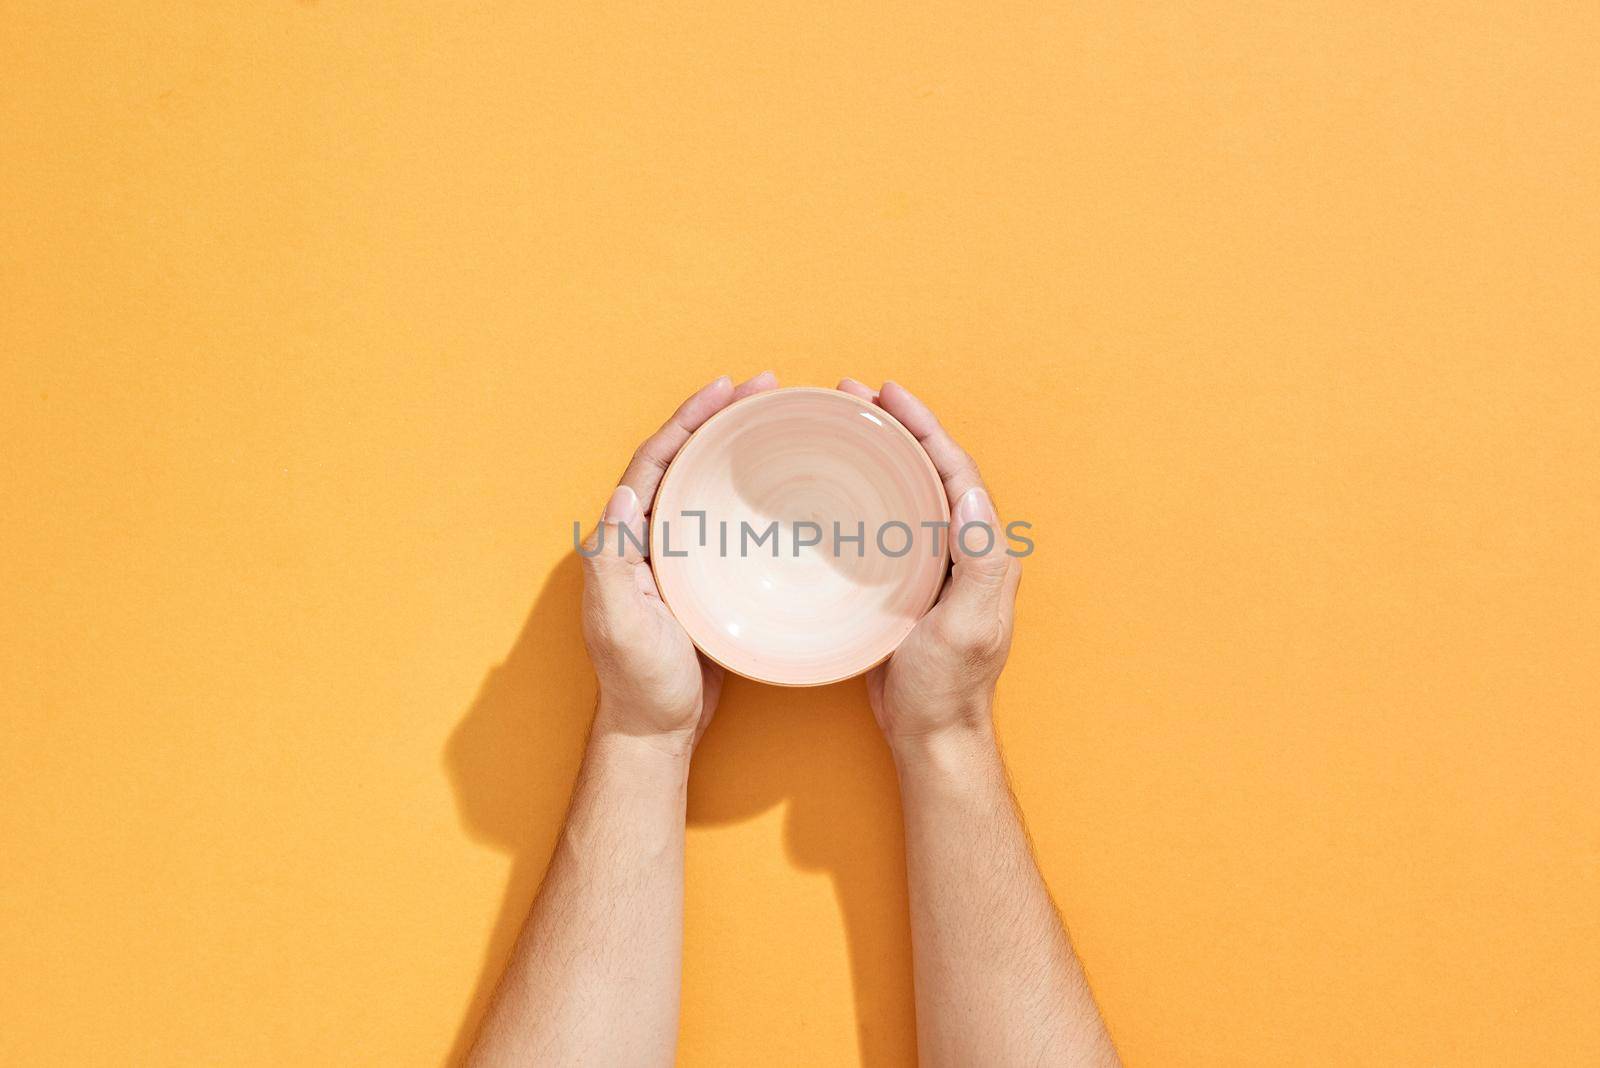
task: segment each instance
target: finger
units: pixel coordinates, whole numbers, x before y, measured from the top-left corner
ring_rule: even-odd
[[[630,565],[642,562],[647,535],[646,524],[641,504],[636,493],[631,487],[624,484],[617,487],[607,505],[601,521],[615,538],[616,556]]]
[[[1020,558],[1008,556],[1008,568],[1003,590],[1005,602],[1010,605],[1015,602],[1022,577],[1023,568]]]
[[[923,446],[943,481],[947,497],[953,508],[972,488],[984,489],[983,481],[973,458],[953,440],[930,409],[907,389],[892,381],[884,383],[878,398],[879,405],[909,430]]]
[[[738,400],[757,393],[776,388],[778,383],[775,373],[769,370],[760,373],[735,387],[733,400]]]
[[[649,511],[661,479],[672,460],[693,432],[709,418],[733,401],[735,390],[730,378],[724,375],[699,390],[680,405],[670,418],[637,449],[624,472],[620,484],[630,487],[639,499],[642,511]]]
[[[641,601],[637,577],[642,559],[642,547],[646,536],[644,516],[637,496],[629,485],[620,485],[614,491],[605,508],[599,523],[584,546],[583,556],[593,593],[609,619],[620,620]]]
[[[878,401],[878,394],[863,382],[847,377],[840,380],[836,388],[840,391],[856,396],[870,403]]]
[[[1003,608],[1013,561],[1006,553],[995,510],[986,492],[980,487],[973,487],[960,497],[953,511],[950,529],[950,547],[954,564],[949,588],[944,599],[953,611],[991,618]],[[1009,591],[1014,595],[1014,583]],[[1020,579],[1020,566],[1016,571]]]
[[[1007,556],[1007,569],[1001,587],[999,603],[1001,621],[1007,631],[1014,625],[1016,601],[1023,571],[1021,559]]]

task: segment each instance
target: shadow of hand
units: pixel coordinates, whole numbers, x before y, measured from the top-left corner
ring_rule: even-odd
[[[815,689],[778,688],[730,676],[722,696],[722,708],[696,752],[689,793],[689,821],[692,826],[712,826],[749,820],[778,803],[787,803],[784,844],[790,863],[800,870],[826,872],[833,881],[848,946],[860,1063],[871,1066],[916,1065],[915,1030],[904,847],[898,792],[892,761],[870,710],[860,679]]]
[[[689,821],[699,827],[746,821],[786,801],[785,848],[791,862],[799,869],[825,871],[833,878],[848,944],[861,1062],[872,1066],[916,1063],[903,847],[894,772],[858,680],[820,689],[781,689],[730,677],[716,719],[697,750],[690,781]],[[594,702],[594,680],[581,639],[579,620],[582,580],[578,558],[570,553],[551,573],[506,659],[488,674],[474,701],[447,741],[443,757],[464,828],[471,837],[513,857],[509,881],[486,947],[475,988],[449,1054],[450,1065],[462,1062],[535,895],[566,811]]]
[[[594,703],[594,680],[582,642],[579,621],[582,578],[577,556],[569,553],[549,576],[506,659],[488,673],[471,706],[446,743],[443,757],[463,826],[471,837],[513,857],[510,877],[492,930],[469,1006],[451,1048],[448,1064],[462,1063],[538,887],[567,808]]]

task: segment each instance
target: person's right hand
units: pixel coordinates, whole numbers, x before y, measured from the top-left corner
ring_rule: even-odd
[[[659,596],[649,564],[641,549],[649,544],[649,515],[658,486],[672,460],[699,425],[734,401],[777,386],[773,373],[765,372],[737,386],[725,375],[696,392],[636,451],[597,526],[584,542],[583,636],[598,678],[598,699],[594,728],[595,736],[624,735],[647,740],[658,747],[686,757],[711,721],[723,679],[723,670],[697,653],[695,646]]]
[[[995,510],[973,459],[951,438],[931,411],[905,388],[889,381],[877,392],[848,377],[837,388],[874,403],[893,416],[919,440],[940,475],[952,511],[948,537],[954,564],[952,574],[935,607],[919,622],[890,659],[867,674],[869,698],[878,723],[895,752],[952,732],[973,731],[988,735],[993,692],[1010,648],[1014,605],[1021,574],[1021,560],[1008,555]]]

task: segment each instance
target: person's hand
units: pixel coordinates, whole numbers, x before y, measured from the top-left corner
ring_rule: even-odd
[[[726,375],[695,392],[634,454],[596,527],[584,544],[583,635],[600,684],[595,730],[641,738],[677,753],[687,754],[711,720],[723,680],[723,669],[705,660],[663,602],[641,548],[648,546],[648,515],[665,469],[696,428],[732,401],[777,386],[772,372],[765,372],[735,387]]]
[[[921,620],[889,660],[866,675],[869,698],[878,723],[896,752],[952,733],[971,732],[988,736],[993,691],[1010,649],[1014,605],[1021,574],[1020,560],[1010,555],[993,506],[973,459],[951,438],[928,407],[903,387],[888,381],[878,393],[854,379],[844,379],[837,388],[874,403],[892,415],[918,439],[939,473],[952,510],[948,536],[953,562],[952,574],[934,608]]]

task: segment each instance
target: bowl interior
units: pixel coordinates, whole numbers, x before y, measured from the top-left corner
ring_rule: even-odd
[[[826,389],[794,388],[762,393],[733,404],[706,422],[677,455],[661,484],[652,514],[651,561],[662,597],[700,649],[724,667],[751,678],[784,685],[818,685],[858,675],[887,657],[934,602],[946,572],[948,507],[940,481],[925,453],[909,432],[884,411],[848,394]]]

